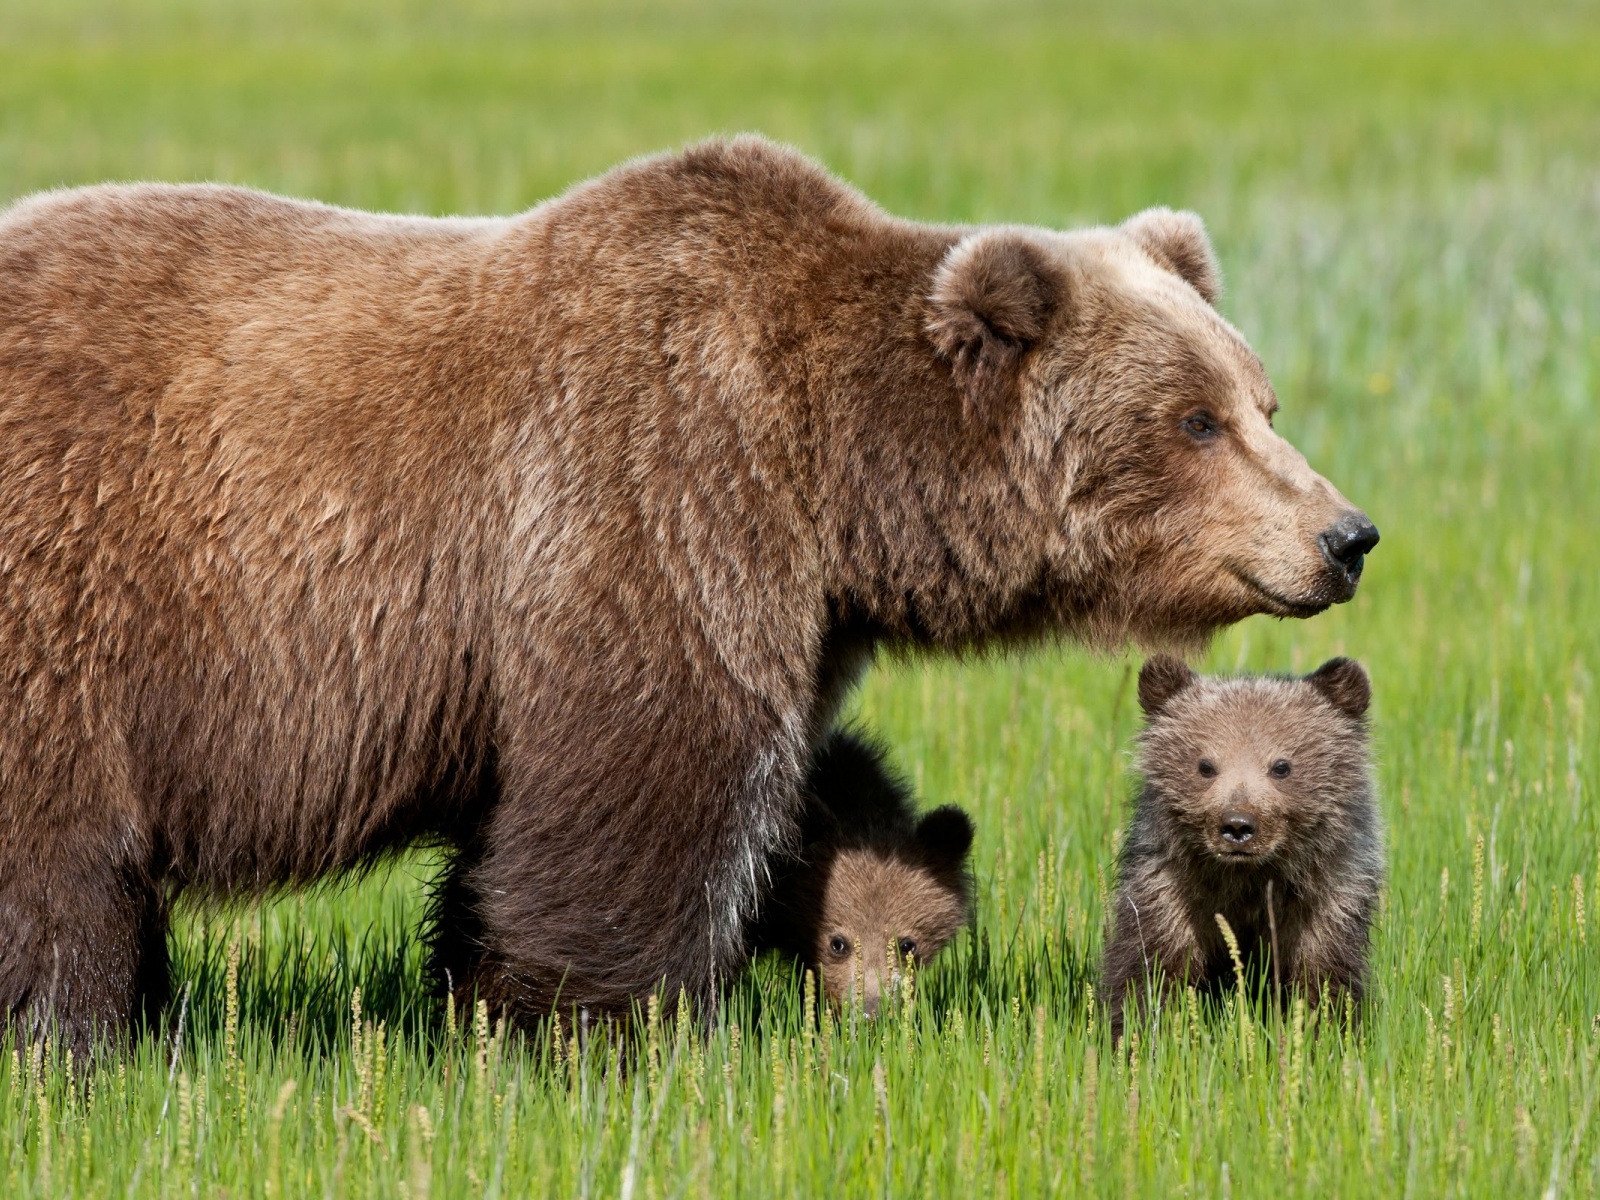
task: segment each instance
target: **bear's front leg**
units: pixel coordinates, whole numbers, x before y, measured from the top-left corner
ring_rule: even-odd
[[[743,965],[745,924],[768,882],[768,860],[792,838],[804,752],[800,719],[781,723],[758,711],[707,712],[681,703],[609,713],[607,727],[577,719],[574,709],[524,726],[530,736],[505,736],[499,749],[500,796],[474,853],[462,859],[441,894],[442,936],[482,943],[456,946],[436,960],[468,967],[465,976],[453,979],[459,1000],[474,996],[516,1016],[582,1009],[591,1018],[626,1014],[634,1003],[660,987],[671,1002],[682,991],[704,1007],[712,1003],[720,980]]]
[[[1142,1011],[1152,977],[1157,980],[1163,997],[1174,993],[1202,971],[1202,947],[1195,934],[1189,912],[1177,901],[1175,889],[1163,879],[1159,868],[1141,864],[1125,864],[1123,884],[1114,895],[1109,937],[1103,960],[1101,990],[1108,1009],[1114,1042],[1123,1038],[1126,1005],[1130,1000]]]
[[[1289,977],[1292,985],[1302,990],[1311,1006],[1341,1004],[1346,993],[1358,1005],[1364,996],[1369,942],[1370,906],[1358,898],[1333,897],[1310,915],[1294,946]]]

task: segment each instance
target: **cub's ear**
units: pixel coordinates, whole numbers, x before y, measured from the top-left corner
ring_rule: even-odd
[[[1185,663],[1168,655],[1155,655],[1146,661],[1141,669],[1138,681],[1138,697],[1141,708],[1147,716],[1155,716],[1176,696],[1196,682],[1197,676]]]
[[[1201,218],[1192,212],[1156,207],[1144,211],[1125,221],[1120,228],[1162,266],[1188,282],[1208,304],[1215,304],[1222,291],[1220,268]]]
[[[1042,335],[1059,298],[1060,283],[1050,273],[1042,250],[1017,231],[990,229],[971,234],[952,247],[935,273],[927,329],[939,353],[951,363],[954,378],[964,397],[964,414],[996,424],[1018,387],[1022,359]]]
[[[915,837],[919,846],[934,866],[941,869],[959,869],[970,851],[974,836],[974,828],[967,814],[957,807],[947,805],[932,810],[923,816],[916,826]]]
[[[1338,657],[1328,661],[1306,678],[1334,707],[1353,719],[1362,719],[1370,706],[1371,688],[1369,677],[1359,662],[1345,657]]]

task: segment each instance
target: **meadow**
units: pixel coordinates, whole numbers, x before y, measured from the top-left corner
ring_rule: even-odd
[[[1096,657],[1067,648],[976,662],[884,661],[856,704],[931,803],[960,802],[976,818],[979,921],[882,1021],[823,1015],[789,967],[768,960],[734,985],[710,1024],[663,1019],[650,1003],[628,1050],[550,1026],[521,1033],[430,999],[416,933],[434,860],[420,853],[358,882],[253,905],[183,907],[174,934],[175,1021],[80,1079],[58,1056],[0,1057],[0,1193],[10,1197],[1141,1195],[1593,1195],[1600,1187],[1600,923],[1600,75],[1600,19],[1592,5],[1222,3],[1199,11],[1171,0],[1125,6],[810,4],[768,10],[730,0],[434,6],[349,0],[0,0],[0,204],[36,189],[131,177],[232,181],[350,205],[432,213],[512,213],[624,158],[726,131],[757,129],[806,149],[893,211],[929,220],[1111,222],[1153,203],[1195,208],[1206,217],[1227,275],[1223,309],[1262,354],[1284,405],[1277,426],[1383,530],[1357,600],[1308,622],[1248,621],[1218,637],[1205,662],[1215,670],[1308,670],[1337,652],[1368,664],[1391,875],[1373,945],[1373,995],[1361,1018],[1169,1005],[1117,1052],[1091,994],[1105,900],[1130,790],[1136,654]]]

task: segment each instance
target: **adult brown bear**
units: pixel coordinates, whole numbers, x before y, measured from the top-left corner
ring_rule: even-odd
[[[166,901],[182,887],[234,895],[313,880],[430,837],[458,848],[441,900],[439,954],[455,980],[516,1011],[570,1003],[611,1011],[657,983],[703,996],[736,960],[769,854],[790,835],[798,783],[840,700],[882,643],[952,650],[1055,633],[1099,644],[1188,642],[1252,613],[1306,616],[1350,596],[1376,531],[1269,426],[1275,399],[1258,359],[1213,308],[1218,272],[1198,219],[1161,210],[1092,231],[937,227],[896,220],[798,154],[748,137],[628,165],[514,219],[471,221],[374,216],[222,187],[112,186],[25,199],[0,220],[0,1007],[33,1028],[52,1013],[78,1045],[119,1030],[164,984]]]

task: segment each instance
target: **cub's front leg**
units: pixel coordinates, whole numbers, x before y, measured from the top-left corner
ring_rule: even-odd
[[[1293,985],[1302,990],[1311,1006],[1341,1003],[1345,994],[1358,1004],[1365,994],[1371,911],[1371,904],[1363,899],[1339,897],[1324,905],[1310,915],[1293,948],[1289,977]]]
[[[1114,897],[1109,937],[1103,960],[1101,992],[1110,1015],[1113,1039],[1120,1042],[1124,1029],[1124,1009],[1131,986],[1135,1005],[1144,1005],[1152,975],[1164,996],[1170,995],[1201,974],[1203,949],[1188,912],[1159,867],[1124,867],[1124,879]]]

